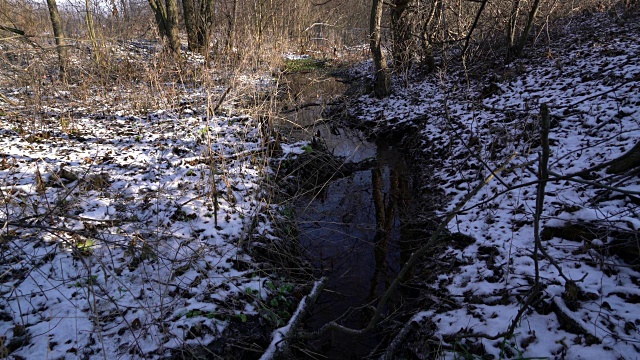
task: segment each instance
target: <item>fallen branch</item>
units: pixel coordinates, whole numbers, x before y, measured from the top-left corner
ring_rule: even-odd
[[[231,87],[229,85],[223,93],[214,107],[212,108],[211,113],[211,114],[215,114],[216,112],[222,104],[224,100],[230,91],[231,89]]]
[[[275,330],[273,333],[271,343],[260,358],[260,360],[269,360],[274,358],[279,352],[287,352],[289,345],[287,340],[291,338],[291,333],[295,331],[299,326],[302,319],[310,307],[316,302],[318,297],[324,288],[328,279],[329,278],[323,277],[318,281],[316,281],[313,288],[310,293],[301,300],[296,310],[287,325]]]
[[[15,106],[19,105],[18,104],[4,95],[5,94],[0,93],[0,100],[1,100],[11,105]]]
[[[395,358],[394,354],[404,341],[404,340],[417,322],[416,320],[419,315],[414,315],[409,321],[405,323],[405,324],[401,330],[393,339],[383,355],[380,358],[380,360],[391,360]]]
[[[330,106],[334,106],[339,105],[342,103],[338,101],[334,102],[322,103],[312,102],[299,105],[296,106],[290,109],[284,110],[280,110],[281,115],[282,114],[287,114],[299,111],[306,108],[312,107],[325,106],[323,107]]]
[[[579,318],[569,309],[561,298],[555,297],[552,302],[552,310],[556,315],[559,322],[563,323],[566,327],[571,329],[571,332],[578,334],[582,334],[589,338],[588,341],[592,343],[600,343],[601,341],[597,335],[593,331],[589,330],[594,326],[587,325],[583,320]]]
[[[609,190],[631,196],[636,195],[640,195],[640,191],[636,191],[617,187],[614,187],[593,181],[584,180],[576,178],[585,175],[592,171],[603,168],[602,164],[600,164],[588,169],[582,170],[578,172],[565,175],[562,175],[552,171],[548,173],[554,177],[548,177],[548,182],[552,182],[564,180],[571,181]],[[505,189],[496,193],[492,197],[461,210],[461,212],[465,212],[475,208],[483,206],[492,202],[501,196],[514,190],[539,184],[539,180],[536,180],[512,186],[509,186]]]

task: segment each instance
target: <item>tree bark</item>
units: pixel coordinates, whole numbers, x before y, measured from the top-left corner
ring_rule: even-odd
[[[433,47],[431,41],[430,28],[434,18],[435,18],[436,12],[439,7],[438,2],[440,0],[434,0],[428,16],[423,20],[421,32],[422,32],[422,39],[423,61],[426,64],[429,71],[433,71],[435,68],[435,58],[433,54]]]
[[[236,28],[238,8],[238,0],[233,0],[232,13],[229,20],[229,26],[227,40],[227,50],[230,55],[235,45],[236,32]]]
[[[179,54],[180,48],[178,21],[178,15],[177,0],[148,0],[151,7],[154,13],[159,34],[165,43],[165,49],[175,56]]]
[[[199,51],[198,45],[196,21],[195,0],[182,0],[183,9],[184,21],[187,34],[188,48],[189,51]]]
[[[94,24],[91,4],[89,0],[85,0],[85,19],[87,27],[88,34],[93,47],[94,54],[94,59],[96,63],[100,63],[101,59],[99,45],[97,41]]]
[[[50,18],[54,34],[56,45],[59,61],[59,67],[60,75],[63,79],[66,76],[67,50],[65,42],[63,29],[57,6],[56,0],[47,0],[47,5],[49,10]]]
[[[127,0],[120,0],[120,5],[122,10],[122,14],[125,22],[129,22],[131,20],[129,8],[129,1]]]
[[[514,50],[513,56],[517,57],[521,56],[526,42],[528,38],[530,31],[538,11],[540,3],[540,0],[535,0],[529,13],[528,19],[522,34]],[[512,59],[507,59],[510,60]]]
[[[211,34],[211,27],[213,24],[213,14],[214,8],[212,0],[183,0],[183,10],[188,42],[188,49],[205,55],[208,53]]]
[[[488,2],[488,0],[483,0],[481,4],[480,8],[477,13],[473,23],[467,34],[464,47],[462,52],[464,57],[466,53],[470,44],[471,39],[472,35],[478,24],[478,22],[484,10],[486,5]]]
[[[410,30],[409,25],[405,17],[403,16],[410,0],[394,0],[394,6],[391,12],[391,24],[393,40],[393,57],[394,67],[398,69],[408,66],[410,54],[411,50],[409,48]]]
[[[381,37],[381,27],[383,11],[383,0],[372,0],[372,4],[370,20],[370,48],[374,64],[375,73],[374,76],[374,95],[379,98],[383,98],[391,94],[391,81],[389,71],[387,65],[386,58],[382,50]]]
[[[517,21],[519,15],[520,5],[521,0],[514,0],[510,16],[509,22],[509,26],[507,32],[507,52],[506,56],[507,62],[511,61],[515,49]]]

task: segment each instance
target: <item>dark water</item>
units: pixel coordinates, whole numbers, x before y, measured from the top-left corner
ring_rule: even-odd
[[[371,166],[327,183],[320,189],[299,198],[294,203],[301,243],[319,275],[329,276],[328,284],[305,323],[306,330],[315,330],[330,321],[338,319],[341,324],[357,329],[366,327],[372,311],[363,308],[367,304],[376,306],[375,300],[384,292],[399,270],[403,259],[409,251],[401,240],[402,212],[408,205],[410,184],[407,167],[400,153],[387,145],[368,143],[358,131],[337,127],[321,118],[323,106],[313,106],[287,115],[287,119],[280,124],[279,128],[288,131],[287,136],[301,139],[320,138],[327,146],[328,151],[347,162],[359,162],[367,159]],[[333,359],[360,359],[372,353],[377,345],[385,339],[384,334],[374,333],[370,336],[357,338],[340,333],[328,334],[305,344],[306,349],[296,355],[300,357],[327,357]],[[345,90],[333,79],[315,80],[294,78],[291,85],[298,101],[304,102],[329,103],[332,95]],[[309,83],[314,85],[310,88],[305,86]]]
[[[399,270],[403,253],[401,244],[399,208],[406,199],[401,188],[404,164],[398,154],[392,150],[378,148],[376,165],[370,170],[356,172],[352,175],[332,182],[321,193],[301,199],[297,205],[300,240],[319,272],[329,278],[326,290],[318,300],[312,315],[306,322],[308,328],[317,329],[329,321],[340,318],[339,323],[352,328],[365,328],[372,312],[361,308],[367,304],[375,305],[374,300],[384,292]],[[361,358],[369,354],[384,337],[380,334],[359,338],[336,333],[324,337],[310,343],[314,350],[333,359]]]

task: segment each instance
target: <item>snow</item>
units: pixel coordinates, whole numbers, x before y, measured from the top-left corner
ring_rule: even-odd
[[[301,55],[297,54],[285,54],[284,57],[287,60],[297,60],[308,59],[311,57],[308,55],[304,55],[306,54]]]
[[[320,292],[324,286],[325,279],[320,280],[315,282],[311,292],[306,296],[301,299],[294,313],[289,320],[286,325],[274,330],[272,334],[272,340],[271,342],[260,358],[260,360],[266,360],[273,359],[277,353],[278,347],[283,347],[284,343],[291,334],[292,328],[295,324],[301,322],[300,318],[310,305],[307,304],[307,299],[312,298],[317,298],[319,290]]]
[[[551,156],[548,169],[560,175],[572,174],[620,156],[632,148],[640,139],[640,44],[637,24],[632,21],[614,22],[604,14],[597,14],[585,21],[580,28],[567,29],[563,39],[551,43],[553,58],[537,56],[517,61],[500,73],[499,68],[492,70],[499,91],[483,92],[488,83],[468,79],[463,70],[438,73],[413,82],[407,88],[396,83],[394,95],[382,100],[364,96],[353,114],[374,129],[407,129],[408,124],[416,127],[436,170],[433,181],[448,195],[449,203],[443,205],[442,215],[452,210],[478,183],[516,154],[503,171],[470,201],[448,226],[450,231],[472,235],[477,242],[461,250],[452,248],[440,255],[444,261],[455,258],[462,263],[453,273],[438,274],[438,282],[430,285],[434,293],[456,305],[434,309],[423,309],[419,317],[436,325],[434,336],[440,339],[444,358],[459,358],[457,343],[449,343],[450,336],[463,333],[492,336],[507,330],[519,309],[535,274],[532,253],[534,238],[533,228],[538,160],[541,149],[538,135],[540,106],[547,103],[551,113]],[[615,234],[577,242],[555,237],[542,242],[546,250],[560,265],[565,275],[576,283],[587,298],[580,298],[577,310],[568,309],[563,296],[565,281],[547,259],[540,259],[540,275],[543,286],[542,301],[553,304],[583,330],[570,332],[554,312],[527,311],[517,325],[513,339],[505,339],[519,356],[558,359],[634,359],[640,357],[640,304],[621,298],[638,290],[638,263],[628,264],[616,256],[597,249],[607,249]],[[635,232],[639,227],[637,198],[605,191],[594,183],[637,192],[640,184],[637,172],[622,176],[610,175],[600,168],[584,183],[555,179],[547,183],[540,229],[575,223]],[[470,337],[496,358],[512,357],[503,353],[504,342]],[[490,261],[480,253],[480,246],[496,248]],[[468,293],[481,300],[479,304],[467,302]],[[598,340],[586,346],[585,333]],[[499,298],[508,299],[508,305],[494,303]],[[533,53],[545,54],[544,49],[531,49]],[[591,38],[585,31],[595,31],[599,34]]]
[[[269,170],[257,159],[263,144],[257,119],[225,107],[226,115],[207,116],[204,107],[190,107],[191,102],[209,103],[224,92],[226,88],[190,89],[171,83],[183,103],[183,109],[162,96],[145,99],[149,104],[128,103],[126,88],[98,89],[82,103],[67,103],[80,88],[54,92],[39,99],[44,104],[34,111],[32,104],[21,104],[24,94],[35,94],[29,87],[1,89],[8,99],[19,104],[0,114],[0,260],[0,336],[5,343],[19,343],[12,358],[161,358],[186,345],[207,345],[219,337],[239,315],[258,315],[259,301],[269,296],[265,277],[257,274],[253,258],[243,249],[249,227],[271,242],[275,238],[266,216],[275,206],[265,202],[260,183]],[[464,248],[447,248],[439,261],[458,260],[455,270],[437,274],[437,283],[428,284],[436,297],[446,298],[447,306],[420,309],[412,320],[435,324],[433,337],[440,340],[442,358],[460,358],[452,335],[466,334],[496,358],[504,358],[506,347],[516,356],[558,359],[634,359],[640,357],[640,274],[638,266],[605,251],[616,240],[614,234],[576,241],[553,236],[542,244],[583,295],[572,306],[565,301],[566,283],[548,259],[540,259],[541,301],[557,310],[528,309],[518,323],[512,338],[494,341],[472,335],[493,335],[506,331],[515,319],[535,275],[532,253],[539,142],[539,115],[541,104],[548,104],[552,119],[550,171],[563,175],[579,172],[624,154],[640,141],[640,45],[637,21],[615,22],[605,14],[597,14],[566,30],[563,40],[532,50],[532,57],[492,70],[497,91],[487,91],[489,83],[468,78],[464,70],[441,71],[406,87],[396,86],[395,94],[384,100],[364,96],[350,111],[376,130],[410,128],[418,132],[425,149],[434,162],[432,183],[443,189],[449,202],[442,204],[441,216],[452,210],[483,179],[505,163],[507,167],[468,203],[449,225],[449,231],[473,235],[477,242]],[[591,224],[637,235],[640,224],[637,200],[640,184],[637,173],[624,176],[607,174],[603,167],[581,183],[553,179],[547,183],[541,223],[542,229],[570,224]],[[305,296],[287,325],[274,331],[264,358],[272,357],[307,305]],[[238,88],[272,89],[276,81],[269,76],[243,75],[236,77]],[[282,144],[284,156],[304,153],[307,143]],[[630,192],[626,195],[603,190],[598,183]],[[571,329],[557,315],[563,314],[580,329]],[[286,54],[286,60],[304,59],[306,55]],[[130,47],[135,51],[155,45],[141,43]],[[204,62],[204,58],[189,54],[193,61]],[[240,95],[227,101],[240,104]]]
[[[207,118],[201,107],[179,113],[168,108],[140,114],[122,105],[110,107],[108,99],[123,96],[117,93],[93,96],[82,111],[52,98],[43,119],[17,119],[8,115],[0,115],[0,181],[2,185],[0,218],[5,225],[0,243],[0,333],[6,344],[24,335],[29,339],[10,356],[36,359],[53,358],[159,358],[186,344],[206,345],[220,336],[237,314],[256,315],[258,309],[246,300],[238,300],[247,288],[258,290],[257,300],[268,297],[262,284],[266,278],[254,275],[254,262],[238,244],[260,208],[263,212],[272,205],[264,203],[259,184],[265,169],[254,158],[262,144],[258,123],[248,116],[220,116]],[[263,233],[271,232],[271,223],[260,217],[257,229]],[[212,163],[207,158],[207,133],[211,134]],[[61,120],[71,112],[83,113],[66,124]],[[242,260],[250,269],[235,269],[235,260]],[[65,177],[62,169],[75,175],[77,180]],[[213,185],[218,193],[216,206],[212,197]],[[237,301],[246,303],[238,308],[230,305]],[[190,96],[202,99],[203,95],[195,91]],[[18,107],[15,113],[27,111],[26,107]]]

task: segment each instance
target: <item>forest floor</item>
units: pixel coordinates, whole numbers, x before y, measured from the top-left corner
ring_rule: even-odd
[[[225,101],[225,115],[208,116],[226,88],[171,85],[169,96],[157,89],[115,87],[106,89],[84,84],[43,91],[38,83],[23,87],[4,88],[0,116],[0,217],[0,357],[41,359],[82,358],[187,358],[214,351],[235,359],[239,353],[261,353],[269,342],[270,329],[283,324],[296,304],[292,285],[246,251],[260,247],[260,240],[271,240],[273,208],[263,184],[267,176],[259,121],[234,106],[245,100],[229,95]],[[272,84],[271,79],[240,78],[236,86],[243,83],[259,92]],[[242,336],[229,334],[229,328],[244,328]],[[123,54],[138,55],[125,47]]]
[[[291,283],[257,255],[266,244],[279,241],[274,219],[280,211],[265,187],[272,174],[266,161],[263,120],[242,110],[242,95],[228,99],[216,115],[210,106],[223,96],[225,88],[174,87],[173,102],[146,104],[143,111],[127,102],[137,90],[93,89],[87,98],[87,88],[43,92],[36,86],[3,87],[0,104],[0,356],[14,359],[105,358],[160,358],[206,356],[208,351],[231,358],[260,356],[270,343],[269,331],[284,326],[308,290]],[[435,261],[439,266],[436,282],[427,284],[425,306],[411,318],[405,346],[395,357],[424,358],[435,352],[447,359],[464,356],[481,358],[634,359],[640,357],[640,278],[639,229],[640,179],[637,168],[607,173],[607,166],[573,176],[553,179],[596,167],[631,150],[640,140],[640,26],[633,19],[625,21],[608,14],[593,14],[566,22],[555,40],[530,49],[531,56],[488,72],[473,68],[441,70],[427,76],[396,80],[394,95],[381,101],[364,95],[351,104],[350,114],[375,132],[412,131],[419,134],[421,152],[430,160],[431,186],[442,189],[450,203],[441,205],[443,217],[484,179],[506,164],[502,171],[465,205],[448,227],[451,232],[470,235],[474,239],[445,248],[416,268],[415,275]],[[552,178],[546,185],[540,224],[543,247],[550,256],[538,258],[540,293],[521,317],[517,316],[537,277],[533,257],[541,104],[548,104],[551,119],[549,168]],[[283,143],[284,155],[304,152],[305,143]],[[515,331],[506,338],[487,339],[507,330],[516,318]],[[273,86],[270,79],[250,80],[255,89]]]
[[[508,65],[482,63],[465,69],[453,67],[420,78],[398,79],[392,96],[382,101],[364,96],[352,109],[352,115],[376,134],[419,132],[419,150],[428,162],[431,186],[443,190],[450,203],[441,205],[443,218],[485,179],[496,176],[462,207],[448,226],[449,232],[469,235],[444,246],[415,275],[433,279],[423,300],[426,307],[411,318],[406,347],[394,356],[420,359],[435,352],[446,358],[638,359],[640,355],[640,178],[637,158],[632,168],[606,163],[623,155],[640,142],[640,27],[636,20],[603,13],[585,15],[562,23],[551,42],[542,41],[526,52],[531,55]],[[545,187],[539,223],[541,244],[548,256],[538,253],[537,266],[534,259],[535,219],[539,159],[541,152],[541,105],[547,104],[550,114],[550,155],[548,165],[550,178]],[[541,291],[537,296],[529,297],[537,275]],[[518,316],[526,301],[528,308]],[[504,336],[513,323],[513,331]]]

